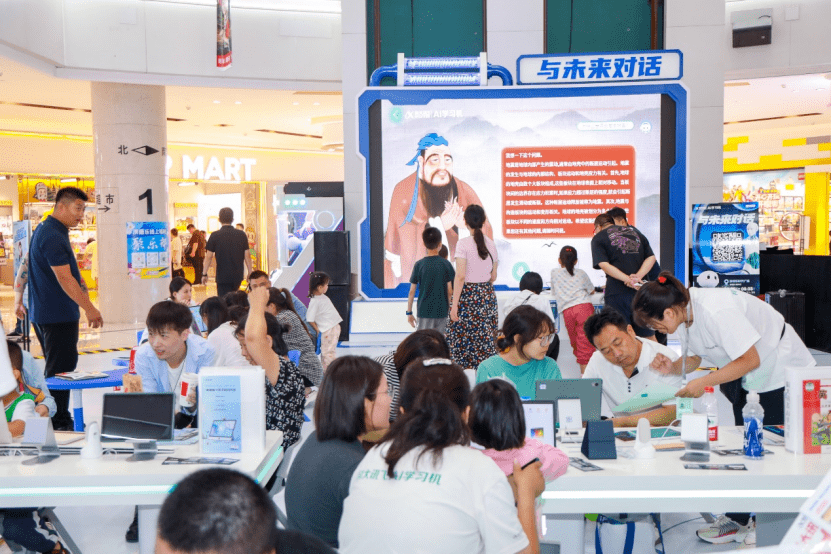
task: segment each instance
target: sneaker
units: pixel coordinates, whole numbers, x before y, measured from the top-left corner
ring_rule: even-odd
[[[742,542],[748,533],[749,526],[745,527],[730,519],[723,515],[707,527],[700,528],[696,533],[700,539],[713,544],[722,544],[732,542]]]

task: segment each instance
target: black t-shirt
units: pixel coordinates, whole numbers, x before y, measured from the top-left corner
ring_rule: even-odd
[[[419,289],[417,308],[417,318],[446,318],[449,311],[449,300],[447,292],[447,282],[453,282],[455,275],[455,271],[449,261],[437,255],[433,256],[428,255],[422,258],[415,263],[410,279],[410,283],[418,285]]]
[[[297,530],[317,537],[333,546],[338,547],[338,530],[343,510],[343,503],[349,492],[350,481],[355,470],[365,455],[364,449],[359,441],[349,442],[335,439],[319,442],[315,431],[306,440],[296,455],[286,482],[285,499],[288,524],[288,529]]]
[[[212,233],[207,243],[206,250],[214,253],[216,260],[216,282],[226,284],[240,283],[244,277],[244,261],[249,249],[248,239],[246,233],[229,225],[223,225],[220,229]]]
[[[599,269],[600,262],[607,262],[628,276],[637,272],[646,258],[654,255],[647,239],[634,227],[611,226],[599,232],[592,238],[591,245],[594,269]],[[631,291],[628,286],[621,281],[607,275],[605,295],[625,294]]]

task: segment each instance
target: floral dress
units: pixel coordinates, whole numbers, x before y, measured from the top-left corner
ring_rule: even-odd
[[[481,362],[496,354],[495,340],[498,321],[498,313],[497,302],[494,290],[490,282],[482,283],[465,283],[460,296],[458,310],[458,321],[452,322],[448,317],[447,333],[446,337],[453,361],[465,369],[476,369]]]
[[[286,358],[280,357],[280,373],[277,383],[273,386],[266,376],[265,382],[266,396],[266,429],[271,430],[281,430],[285,436],[282,445],[284,450],[299,440],[301,427],[304,421],[305,395],[305,387],[300,373],[296,365]]]

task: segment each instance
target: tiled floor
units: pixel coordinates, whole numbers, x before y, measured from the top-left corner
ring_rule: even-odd
[[[138,547],[124,542],[124,533],[132,518],[132,507],[61,508],[56,511],[81,550],[86,553],[137,554]],[[719,552],[736,549],[739,544],[711,545],[700,541],[695,535],[695,530],[704,524],[700,514],[691,513],[663,514],[663,524],[666,552],[676,554],[704,552]],[[82,333],[79,351],[105,348],[128,347],[135,343],[135,332],[143,326],[118,326],[108,325],[104,329]],[[563,325],[562,327],[559,364],[564,378],[579,378],[579,371]],[[113,358],[127,355],[126,351],[80,356],[78,369],[84,370],[111,368]],[[83,392],[86,421],[100,420],[103,389],[90,389]],[[338,350],[339,354],[375,356],[390,350],[394,345],[363,346],[359,347],[343,345]],[[0,290],[0,309],[7,331],[13,327],[14,318],[12,314],[13,300],[10,290]],[[594,553],[594,526],[590,524],[586,528],[585,553]],[[817,361],[822,365],[831,365],[831,355],[816,352]],[[197,302],[207,296],[204,287],[197,287],[194,297]],[[39,354],[39,346],[36,339],[33,343],[32,354]],[[304,425],[304,436],[311,432],[311,424]],[[282,505],[282,494],[275,497],[278,507]],[[726,417],[729,413],[729,406],[720,406]],[[0,554],[8,552],[7,546],[0,546]],[[212,294],[214,290],[208,289],[207,295]],[[727,403],[723,397],[720,402]]]

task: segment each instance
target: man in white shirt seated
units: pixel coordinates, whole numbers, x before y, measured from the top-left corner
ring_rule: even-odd
[[[651,340],[644,340],[638,337],[622,315],[612,308],[607,307],[600,312],[589,317],[583,326],[587,338],[597,349],[588,362],[583,378],[602,379],[602,416],[611,418],[615,427],[634,427],[641,418],[647,418],[653,426],[669,425],[676,417],[675,402],[671,400],[664,405],[634,413],[613,412],[612,408],[628,400],[642,391],[651,383],[662,383],[677,389],[681,389],[681,375],[669,374],[670,366],[680,365],[680,356],[667,347]]]

